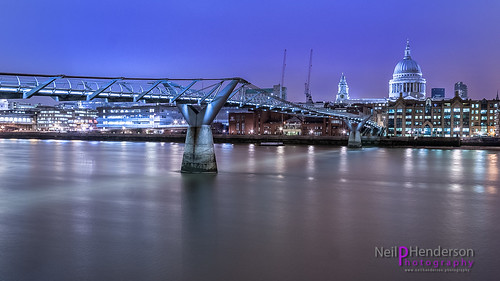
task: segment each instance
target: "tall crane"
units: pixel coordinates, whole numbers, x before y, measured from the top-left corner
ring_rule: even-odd
[[[306,103],[308,104],[312,104],[313,102],[312,97],[310,91],[310,81],[312,65],[312,59],[313,49],[311,49],[310,54],[309,66],[307,82],[305,83],[305,87]]]
[[[287,50],[285,48],[284,53],[283,63],[282,70],[282,74],[280,86],[280,98],[286,99],[283,95],[284,79],[285,75],[286,59],[286,52]]]

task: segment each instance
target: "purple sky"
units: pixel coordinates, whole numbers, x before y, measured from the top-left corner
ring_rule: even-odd
[[[406,38],[410,38],[413,57],[420,65],[427,81],[428,97],[432,87],[444,87],[448,96],[452,95],[454,82],[462,81],[469,86],[469,95],[473,98],[494,98],[500,85],[500,0],[465,0],[375,1],[363,0],[293,1],[248,0],[228,1],[147,1],[114,1],[94,0],[78,1],[56,0],[18,0],[2,2],[0,13],[0,72],[11,72],[105,76],[170,77],[175,78],[200,77],[242,77],[260,87],[269,87],[280,82],[283,50],[287,49],[287,64],[285,84],[289,89],[289,100],[304,101],[304,83],[306,79],[310,47],[314,49],[311,89],[314,100],[333,100],[341,72],[346,74],[352,98],[388,96],[388,83],[395,65],[403,56]]]

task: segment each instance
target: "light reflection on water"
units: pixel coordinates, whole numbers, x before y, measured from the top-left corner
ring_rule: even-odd
[[[419,280],[420,276],[406,274],[390,259],[373,259],[374,246],[415,245],[421,247],[437,246],[473,248],[479,253],[473,275],[425,275],[432,280],[488,279],[495,271],[496,249],[500,248],[498,240],[500,208],[498,200],[498,151],[484,151],[368,148],[356,150],[324,146],[294,146],[266,147],[251,145],[215,144],[219,173],[215,176],[179,174],[184,145],[172,143],[154,143],[11,140],[0,140],[0,250],[0,276],[6,280],[309,280],[365,280],[367,275],[376,280]]]
[[[498,155],[496,154],[488,154],[488,171],[487,176],[488,174],[488,180],[491,182],[497,182],[498,180],[498,161],[497,163]]]

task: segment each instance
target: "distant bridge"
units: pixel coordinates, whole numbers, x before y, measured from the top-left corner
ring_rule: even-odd
[[[105,99],[110,102],[176,103],[192,129],[210,125],[222,106],[236,106],[246,108],[258,108],[271,111],[313,117],[337,117],[345,120],[351,130],[351,135],[357,139],[360,134],[361,127],[366,126],[370,128],[374,134],[382,134],[384,129],[369,119],[369,116],[363,116],[334,110],[327,108],[318,108],[303,104],[299,104],[284,100],[265,91],[240,78],[232,78],[210,79],[205,78],[187,79],[151,78],[100,77],[82,76],[53,75],[7,73],[0,73],[0,98],[11,99],[26,99],[36,96],[50,97],[57,101],[92,101],[96,99]],[[197,162],[200,154],[194,150],[199,148],[198,140],[199,132],[193,131],[192,160],[186,160],[186,151],[183,158],[188,162],[196,162],[194,166],[184,171],[213,171],[215,167],[201,167]],[[211,132],[203,137],[211,139],[207,146],[212,146],[213,161],[216,169]],[[189,146],[190,129],[185,143]],[[252,89],[251,94],[247,93],[246,89]],[[354,128],[353,123],[359,124]]]

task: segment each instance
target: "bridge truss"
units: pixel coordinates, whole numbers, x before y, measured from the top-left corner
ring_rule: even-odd
[[[338,117],[349,122],[362,122],[366,116],[358,115],[325,108],[317,108],[311,105],[299,104],[284,100],[266,91],[261,89],[241,78],[205,79],[207,78],[191,79],[147,78],[100,77],[6,73],[0,73],[0,98],[11,99],[26,99],[36,96],[50,97],[57,101],[92,101],[96,99],[104,99],[108,102],[134,102],[157,103],[196,104],[200,105],[209,104],[225,86],[233,81],[237,81],[237,86],[226,101],[226,106],[236,106],[244,108],[258,108],[278,112],[313,117]],[[383,128],[370,120],[364,125],[376,130],[379,134],[383,132]],[[247,92],[246,89],[253,89]]]

